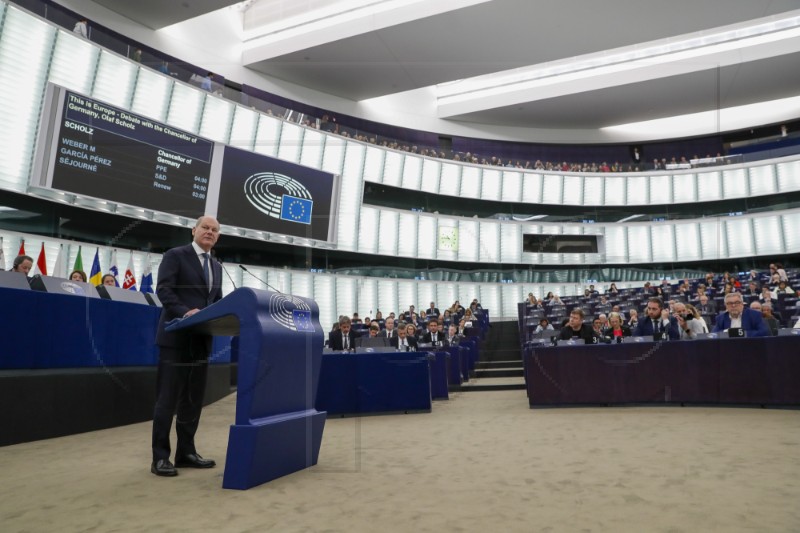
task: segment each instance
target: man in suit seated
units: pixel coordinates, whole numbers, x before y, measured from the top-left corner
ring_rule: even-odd
[[[430,317],[439,317],[440,313],[440,310],[435,306],[435,302],[431,301],[433,302],[430,302],[430,307],[426,311],[426,315]]]
[[[355,349],[355,334],[351,328],[351,319],[345,315],[339,318],[339,331],[332,332],[330,336],[330,348],[335,351],[351,351]]]
[[[390,341],[391,345],[400,351],[417,351],[417,340],[412,336],[407,336],[407,325],[402,323],[397,330],[397,336],[392,338]]]
[[[385,329],[380,332],[380,336],[386,337],[390,339],[397,337],[397,331],[394,326],[395,326],[395,320],[390,316],[384,321],[384,325]]]
[[[637,337],[646,336],[653,336],[657,333],[666,333],[670,340],[680,340],[680,331],[676,318],[669,315],[669,311],[664,309],[663,301],[657,297],[649,297],[645,311],[646,317],[640,319],[632,335]]]
[[[591,325],[583,323],[585,312],[580,308],[575,308],[570,313],[568,322],[561,330],[558,337],[563,340],[568,340],[578,338],[583,339],[586,344],[596,344],[598,341],[598,336]]]
[[[427,332],[422,336],[421,342],[425,344],[430,344],[433,346],[445,346],[445,336],[441,334],[438,330],[438,321],[434,318],[429,321],[427,325]]]
[[[734,327],[743,329],[747,337],[763,337],[770,336],[770,331],[760,312],[750,309],[745,308],[742,297],[740,293],[730,293],[725,296],[725,302],[726,312],[721,313],[718,317],[713,332],[719,332],[726,331],[730,328]]]
[[[464,338],[463,336],[458,334],[458,327],[454,324],[450,324],[445,341],[446,341],[448,346],[457,346]]]

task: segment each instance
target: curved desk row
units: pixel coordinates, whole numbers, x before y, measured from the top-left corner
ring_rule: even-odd
[[[534,346],[526,348],[524,358],[526,385],[530,406],[634,404],[712,404],[741,405],[800,405],[800,336],[656,342],[606,345],[548,346]]]

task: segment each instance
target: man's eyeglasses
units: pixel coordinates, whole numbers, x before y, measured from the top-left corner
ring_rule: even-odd
[[[730,305],[732,306],[737,305],[741,305],[744,303],[741,301],[728,301],[730,302],[725,302],[726,305]]]

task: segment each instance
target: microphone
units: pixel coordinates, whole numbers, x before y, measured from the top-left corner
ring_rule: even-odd
[[[225,267],[223,263],[219,259],[215,258],[214,258],[220,266],[233,285],[234,289],[238,289],[232,277]]]
[[[241,264],[239,264],[239,268],[253,277],[265,285],[269,288],[278,293],[283,294],[282,292],[268,284],[265,280],[263,280],[251,272],[245,267]]]

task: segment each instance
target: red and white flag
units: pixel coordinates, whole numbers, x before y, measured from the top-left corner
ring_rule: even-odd
[[[122,287],[123,289],[132,290],[136,291],[136,280],[134,271],[133,258],[133,254],[131,253],[128,264],[126,270]]]
[[[22,238],[19,250],[17,255],[19,256],[22,255],[26,255],[24,246],[25,242]]]
[[[45,250],[44,243],[42,243],[40,253],[37,262],[37,266],[36,270],[42,275],[47,275],[47,268]]]

